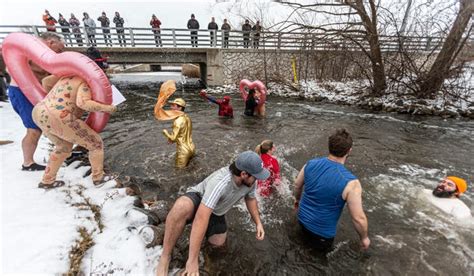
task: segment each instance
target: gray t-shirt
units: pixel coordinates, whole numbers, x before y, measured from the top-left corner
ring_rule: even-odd
[[[226,166],[213,173],[197,185],[189,188],[186,192],[195,192],[200,194],[202,198],[201,203],[210,208],[213,209],[213,213],[218,216],[221,216],[225,214],[231,209],[234,204],[244,197],[255,198],[255,194],[256,184],[254,183],[250,188],[245,185],[237,186],[232,179],[232,174]]]

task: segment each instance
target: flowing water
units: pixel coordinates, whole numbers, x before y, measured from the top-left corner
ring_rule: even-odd
[[[180,170],[174,168],[175,145],[168,145],[161,129],[171,129],[171,122],[159,122],[154,119],[153,110],[157,92],[148,88],[141,89],[135,88],[122,90],[127,99],[111,119],[103,135],[106,146],[106,164],[115,171],[133,177],[142,187],[146,198],[158,197],[172,202],[190,186],[198,183],[216,169],[227,165],[240,152],[253,148],[263,139],[273,139],[277,149],[275,154],[281,164],[283,183],[270,198],[258,198],[266,233],[264,241],[256,241],[254,229],[244,203],[240,203],[227,214],[228,242],[226,250],[218,252],[206,251],[201,261],[203,274],[218,275],[317,275],[321,274],[430,275],[472,275],[474,270],[474,224],[472,220],[461,222],[453,220],[430,205],[422,195],[422,189],[433,189],[439,179],[449,173],[468,176],[468,182],[473,183],[474,121],[369,113],[354,108],[329,105],[288,98],[269,97],[267,104],[267,116],[263,119],[242,117],[243,103],[238,94],[232,94],[235,119],[222,119],[217,117],[217,106],[207,103],[198,96],[197,90],[189,91],[178,90],[175,94],[187,100],[186,111],[193,121],[193,138],[198,153],[188,167]],[[365,253],[359,250],[357,237],[346,208],[339,223],[334,250],[325,256],[311,250],[300,238],[293,208],[293,180],[299,170],[309,159],[327,155],[327,137],[335,128],[348,128],[353,137],[354,147],[346,166],[360,179],[364,190],[363,203],[368,218],[371,246]],[[461,199],[472,209],[473,202],[472,187]],[[184,266],[186,259],[182,257],[173,264],[178,267]]]

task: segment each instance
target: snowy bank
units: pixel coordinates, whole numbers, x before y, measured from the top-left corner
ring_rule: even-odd
[[[463,88],[461,92],[443,93],[439,92],[434,99],[421,99],[417,98],[411,93],[395,93],[391,87],[391,82],[384,95],[377,97],[370,96],[369,85],[367,81],[349,81],[345,82],[325,81],[300,81],[298,85],[272,82],[268,84],[268,94],[284,97],[295,97],[315,101],[345,105],[357,106],[361,108],[377,111],[404,113],[422,115],[431,115],[445,117],[466,117],[474,119],[474,63],[471,63],[466,69],[459,79],[455,80],[459,82],[458,86]],[[225,85],[208,89],[208,93],[225,94],[236,93],[238,86],[230,85]],[[453,80],[448,80],[452,84]]]
[[[90,176],[84,177],[90,167],[80,166],[78,161],[60,169],[57,178],[66,181],[66,186],[46,191],[37,187],[43,172],[27,172],[21,171],[22,158],[21,143],[25,130],[19,118],[9,103],[0,102],[1,125],[0,130],[0,141],[12,141],[13,143],[0,145],[1,161],[1,198],[2,258],[1,273],[29,274],[33,273],[52,274],[76,273],[80,271],[86,275],[98,273],[143,274],[152,275],[161,252],[161,246],[147,249],[137,231],[148,223],[146,215],[125,216],[126,212],[132,208],[135,198],[125,195],[125,188],[115,188],[115,181],[110,181],[100,188],[94,187]],[[46,138],[41,137],[35,157],[36,162],[46,164],[51,146]]]

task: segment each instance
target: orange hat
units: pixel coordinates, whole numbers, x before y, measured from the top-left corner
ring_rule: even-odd
[[[455,176],[447,176],[446,178],[454,182],[457,187],[457,189],[460,194],[464,193],[467,189],[467,184],[466,180],[463,179]]]

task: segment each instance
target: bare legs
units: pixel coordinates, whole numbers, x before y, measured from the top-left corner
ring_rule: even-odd
[[[35,163],[34,160],[34,154],[38,144],[39,139],[41,136],[41,131],[37,129],[27,128],[27,131],[25,136],[22,141],[22,148],[24,160],[23,162],[23,166],[27,167]]]
[[[173,207],[170,211],[168,215],[166,220],[165,233],[163,243],[163,249],[157,269],[157,276],[167,276],[168,274],[169,264],[171,260],[171,254],[174,247],[178,239],[181,235],[183,231],[186,224],[186,221],[192,218],[194,210],[194,205],[191,199],[185,196],[180,196],[182,197],[178,198]]]

